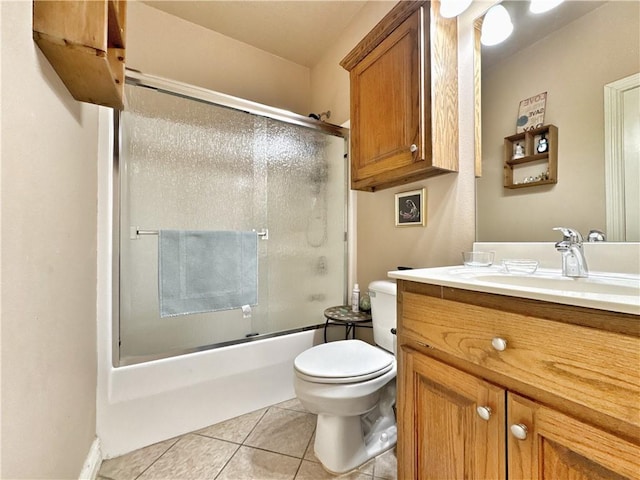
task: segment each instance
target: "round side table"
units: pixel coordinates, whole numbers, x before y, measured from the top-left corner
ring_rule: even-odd
[[[327,327],[333,324],[345,325],[345,339],[349,339],[349,333],[355,340],[355,333],[356,327],[367,328],[373,328],[372,325],[364,325],[372,323],[371,313],[362,311],[355,312],[351,310],[351,306],[342,305],[328,308],[323,312],[326,319],[324,330],[324,341],[327,342]]]

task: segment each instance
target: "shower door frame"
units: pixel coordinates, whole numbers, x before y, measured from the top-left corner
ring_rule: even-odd
[[[151,89],[163,93],[217,106],[231,109],[323,132],[343,139],[344,145],[345,192],[344,197],[344,280],[343,304],[347,302],[348,295],[348,254],[349,250],[348,219],[349,204],[348,161],[349,129],[320,121],[291,112],[199,87],[127,69],[125,80],[127,84]],[[112,353],[113,367],[118,367],[136,364],[243,343],[258,341],[268,338],[304,331],[322,328],[324,323],[229,341],[149,355],[140,355],[133,361],[121,360],[120,355],[120,221],[120,146],[121,132],[120,111],[114,111],[113,162],[112,187],[113,191],[112,281]]]

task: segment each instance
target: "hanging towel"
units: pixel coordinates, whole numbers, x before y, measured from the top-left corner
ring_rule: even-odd
[[[233,309],[257,304],[257,232],[217,231],[194,231],[160,230],[159,235],[158,264],[158,276],[160,316],[165,317]]]

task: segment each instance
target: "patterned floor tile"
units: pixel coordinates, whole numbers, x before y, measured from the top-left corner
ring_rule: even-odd
[[[148,468],[163,454],[178,441],[178,437],[166,441],[157,443],[116,458],[104,460],[101,465],[98,474],[99,477],[112,480],[134,480],[144,471]]]
[[[252,431],[267,410],[266,408],[213,425],[197,431],[195,433],[210,437],[237,443],[242,443]]]
[[[293,410],[301,412],[309,413],[308,411],[297,398],[293,398],[284,402],[279,403],[274,406],[279,408]]]
[[[294,479],[300,463],[299,459],[275,453],[248,447],[242,446],[228,463],[216,480],[251,480]]]
[[[373,474],[375,479],[397,480],[397,464],[396,449],[394,448],[376,457],[375,460]]]
[[[213,479],[223,468],[239,447],[237,444],[192,434],[188,434],[183,437],[138,478],[141,480],[171,479],[192,480]]]
[[[343,475],[334,475],[324,470],[321,464],[304,460],[303,460],[299,471],[294,480],[328,480],[333,479],[356,480],[369,480],[373,478],[372,475],[361,471],[355,471],[347,473]]]
[[[274,452],[292,456],[302,458],[315,428],[316,416],[311,414],[271,407],[265,414],[246,440],[245,445],[251,446]]]

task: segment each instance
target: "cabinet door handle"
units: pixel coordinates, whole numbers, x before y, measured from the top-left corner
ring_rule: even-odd
[[[478,415],[484,420],[487,421],[490,419],[492,413],[492,409],[490,407],[486,406],[478,406],[476,410]]]
[[[415,153],[418,149],[417,145],[416,144],[412,144],[410,147],[410,151],[413,153]]]
[[[523,424],[513,424],[510,428],[512,435],[516,438],[520,440],[525,440],[527,437],[528,432],[528,428]]]
[[[498,337],[494,337],[491,342],[492,345],[495,350],[499,351],[503,351],[505,350],[507,346],[507,342],[505,339]]]

